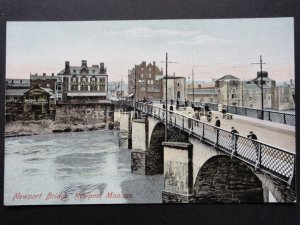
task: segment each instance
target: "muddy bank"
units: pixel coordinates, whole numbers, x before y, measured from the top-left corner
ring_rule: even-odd
[[[5,137],[9,137],[28,136],[34,135],[54,133],[61,132],[79,132],[95,130],[104,129],[113,129],[113,125],[111,122],[103,123],[97,123],[93,124],[85,125],[74,123],[61,123],[56,121],[48,120],[39,120],[37,121],[34,120],[30,121],[17,121],[9,122],[5,124]]]

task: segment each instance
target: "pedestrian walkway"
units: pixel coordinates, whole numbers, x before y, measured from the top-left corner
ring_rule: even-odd
[[[214,125],[215,123],[215,117],[218,116],[221,121],[221,128],[230,131],[231,127],[235,127],[239,134],[246,137],[249,133],[249,131],[253,131],[257,136],[259,141],[278,148],[284,149],[291,152],[296,153],[295,128],[296,127],[283,124],[262,120],[257,119],[249,117],[237,115],[233,115],[233,119],[231,120],[223,119],[222,113],[217,111],[212,111],[213,119],[209,124]],[[184,111],[173,111],[187,116],[188,112],[192,112],[193,116],[193,110],[191,107],[187,107]],[[161,107],[163,105],[156,105]]]

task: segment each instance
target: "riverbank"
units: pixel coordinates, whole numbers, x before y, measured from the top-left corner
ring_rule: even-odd
[[[73,123],[71,124],[66,123],[61,123],[56,121],[48,120],[32,120],[28,121],[17,121],[9,122],[5,124],[5,138],[9,137],[28,136],[34,135],[45,134],[64,132],[77,132],[97,130],[104,129],[112,129],[113,127],[111,122],[90,124],[86,125]]]

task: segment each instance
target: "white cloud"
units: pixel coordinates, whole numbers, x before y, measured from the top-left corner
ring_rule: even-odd
[[[136,38],[143,37],[186,37],[198,35],[202,33],[202,32],[198,30],[188,31],[182,31],[166,29],[155,29],[144,27],[135,27],[137,28],[128,29],[119,31],[105,32],[105,35],[114,36],[127,37],[131,38],[136,37]]]
[[[218,43],[216,42],[223,43],[228,43],[232,42],[231,40],[227,40],[220,38],[208,35],[201,34],[199,35],[195,35],[197,36],[193,37],[189,40],[171,41],[170,44],[174,45],[181,44],[198,45],[209,44]]]

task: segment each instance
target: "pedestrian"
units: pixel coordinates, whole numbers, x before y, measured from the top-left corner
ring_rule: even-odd
[[[185,99],[185,107],[189,106],[187,105],[188,103],[187,104],[187,99]]]
[[[179,108],[179,99],[177,99],[176,104],[176,110],[180,109]]]
[[[171,99],[171,105],[173,105],[173,99]]]
[[[258,140],[257,136],[252,132],[254,131],[250,131],[249,133],[250,134],[246,136],[254,141],[252,141],[252,142],[256,151],[256,156],[258,160],[259,154],[259,145],[257,141]]]
[[[232,146],[234,146],[235,151],[237,149],[237,145],[238,137],[239,136],[235,135],[240,133],[233,127],[231,127],[231,134]]]
[[[223,120],[225,117],[226,111],[225,107],[222,108]]]
[[[221,122],[217,116],[214,118],[216,119],[215,124],[216,127],[220,127],[221,126]]]
[[[195,121],[195,125],[198,126],[199,126],[199,121],[197,120],[200,120],[200,113],[198,109],[195,111],[195,115],[194,116],[196,120]]]
[[[192,117],[191,112],[189,112],[188,117],[188,128],[190,129],[192,126]]]

